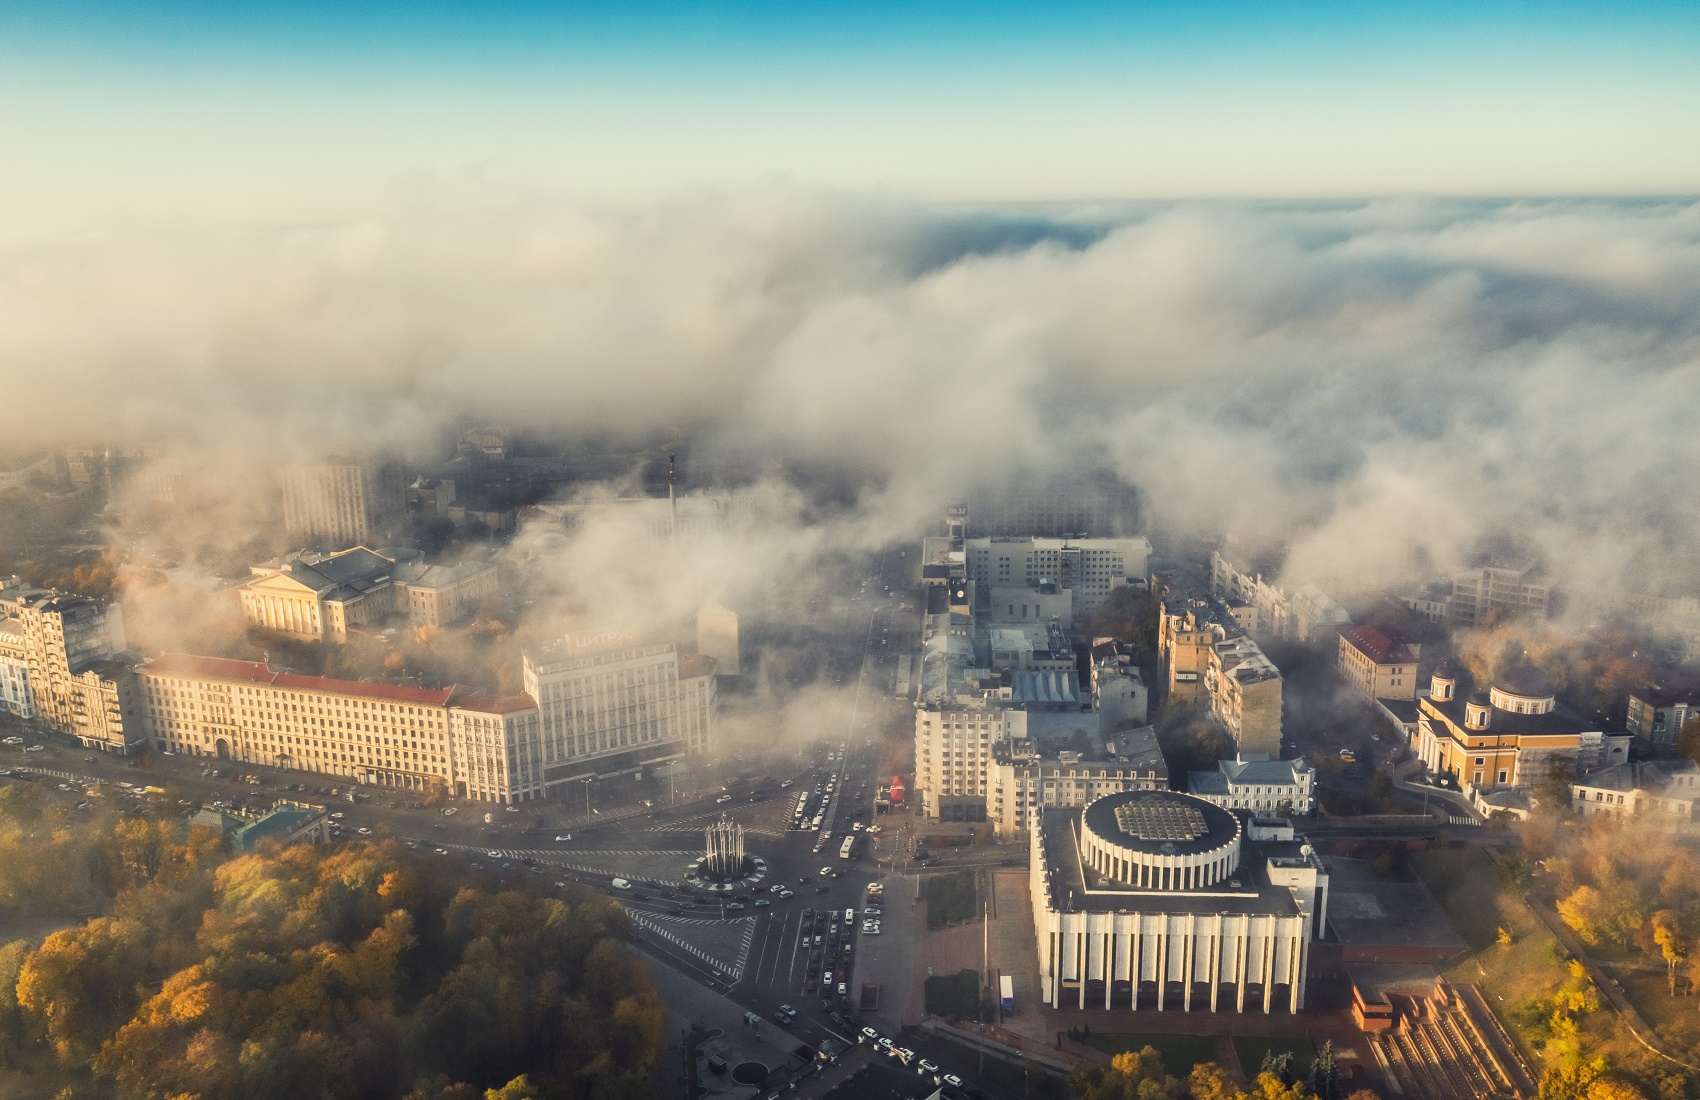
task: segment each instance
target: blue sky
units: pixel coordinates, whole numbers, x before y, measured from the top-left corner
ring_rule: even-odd
[[[377,201],[413,180],[478,180],[626,201],[771,182],[973,201],[1262,196],[1665,194],[1700,192],[1700,4],[1239,3],[863,4],[120,3],[8,1],[0,19],[0,219],[164,210],[216,218],[335,210]]]

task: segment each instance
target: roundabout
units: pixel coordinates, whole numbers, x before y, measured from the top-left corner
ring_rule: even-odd
[[[693,887],[719,894],[728,894],[753,886],[767,877],[768,865],[764,859],[746,853],[744,845],[744,829],[725,815],[705,830],[705,855],[685,867],[684,878]]]

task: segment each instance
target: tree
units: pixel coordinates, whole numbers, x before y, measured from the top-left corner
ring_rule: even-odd
[[[1603,929],[1608,917],[1606,902],[1597,889],[1588,885],[1582,885],[1557,903],[1557,911],[1563,920],[1583,941],[1591,946],[1596,946],[1603,940]]]
[[[1214,1062],[1197,1063],[1190,1074],[1187,1083],[1191,1100],[1249,1100],[1248,1095],[1231,1081],[1221,1066]]]
[[[1660,950],[1661,956],[1666,965],[1670,996],[1675,997],[1678,968],[1685,959],[1688,952],[1687,939],[1681,926],[1680,915],[1673,910],[1661,909],[1653,914],[1651,925],[1653,940]]]

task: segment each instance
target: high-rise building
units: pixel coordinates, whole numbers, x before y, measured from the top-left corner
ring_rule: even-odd
[[[384,532],[406,515],[406,485],[401,470],[393,464],[345,460],[295,464],[283,467],[282,479],[285,528],[292,540],[308,545],[338,547],[381,543]]]
[[[129,665],[122,659],[126,645],[121,610],[115,605],[85,596],[29,586],[15,580],[0,586],[0,662],[8,668],[0,677],[13,683],[14,713],[18,702],[26,699],[33,716],[59,731],[78,737],[86,747],[126,754],[142,746],[143,740]]]
[[[706,753],[713,743],[716,700],[715,660],[696,654],[681,654],[673,643],[646,643],[636,630],[566,636],[537,651],[524,653],[524,687],[540,706],[543,779],[546,789],[595,777],[630,774],[684,757]]]

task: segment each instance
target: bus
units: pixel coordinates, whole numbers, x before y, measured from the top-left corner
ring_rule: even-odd
[[[843,845],[841,846],[840,855],[841,859],[848,860],[852,858],[857,837],[854,833],[845,837]]]

